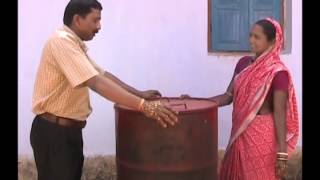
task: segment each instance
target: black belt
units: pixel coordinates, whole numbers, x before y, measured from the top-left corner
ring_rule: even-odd
[[[38,116],[50,122],[55,123],[59,125],[67,127],[80,128],[84,128],[86,124],[86,121],[81,121],[68,118],[59,117],[47,112],[39,115]]]

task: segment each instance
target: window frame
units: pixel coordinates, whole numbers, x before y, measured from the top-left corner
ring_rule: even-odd
[[[291,52],[291,36],[289,37],[287,36],[290,31],[292,30],[291,25],[291,19],[289,18],[292,11],[288,11],[287,8],[292,8],[291,0],[279,0],[281,1],[280,8],[280,22],[279,22],[283,30],[284,41],[283,43],[282,52],[285,53]],[[245,51],[240,51],[234,50],[230,51],[222,50],[215,50],[213,46],[212,39],[214,35],[212,27],[212,22],[213,24],[212,17],[212,13],[213,9],[212,8],[212,3],[217,0],[208,0],[208,18],[207,39],[207,48],[208,55],[223,55],[221,56],[228,55],[252,55],[253,53],[249,51],[251,50]],[[287,21],[290,21],[289,27],[284,26],[287,25]]]

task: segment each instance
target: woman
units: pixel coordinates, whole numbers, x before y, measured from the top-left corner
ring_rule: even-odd
[[[283,178],[286,173],[288,156],[294,149],[297,142],[298,134],[298,115],[297,111],[296,98],[291,76],[288,70],[281,61],[279,56],[283,41],[283,37],[280,25],[274,20],[268,18],[254,23],[250,33],[250,43],[252,51],[255,55],[254,57],[244,57],[240,59],[235,69],[234,75],[225,93],[209,99],[215,101],[221,107],[233,103],[232,126],[231,135],[225,155],[221,165],[220,176],[220,180],[271,180]]]

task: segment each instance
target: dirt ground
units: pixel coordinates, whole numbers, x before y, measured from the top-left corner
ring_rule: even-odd
[[[100,156],[86,157],[84,163],[83,174],[81,180],[116,180],[116,175],[115,156],[111,155],[104,156]],[[19,156],[18,159],[18,180],[36,180],[37,173],[33,158],[29,157]],[[287,180],[302,180],[302,155],[301,148],[298,148],[294,154],[288,162],[288,175]],[[223,157],[224,153],[223,150],[219,150],[219,165]]]

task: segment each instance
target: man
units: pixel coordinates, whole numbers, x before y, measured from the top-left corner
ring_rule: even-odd
[[[124,83],[110,73],[104,71],[88,57],[86,46],[83,41],[91,40],[101,27],[100,24],[102,5],[96,0],[71,0],[66,7],[64,15],[64,25],[61,29],[56,30],[46,43],[44,47],[35,83],[33,98],[33,111],[36,115],[32,125],[30,137],[38,173],[38,180],[80,180],[81,178],[84,157],[83,156],[83,147],[82,130],[85,126],[86,120],[91,112],[91,108],[89,100],[89,88],[111,101],[139,110],[147,116],[158,121],[163,127],[167,127],[168,124],[173,125],[177,122],[176,114],[162,105],[159,101],[148,101],[144,99],[160,96],[159,92],[154,90],[146,91],[139,91]]]

